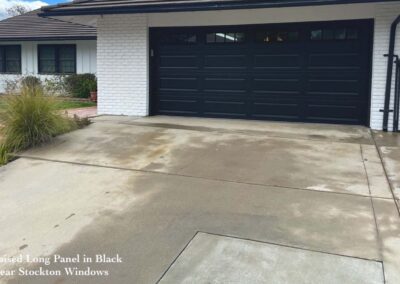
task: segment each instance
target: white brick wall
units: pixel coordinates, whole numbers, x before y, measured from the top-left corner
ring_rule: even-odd
[[[241,24],[252,23],[261,21],[265,23],[278,21],[272,15],[279,14],[279,21],[293,22],[300,21],[311,21],[375,18],[373,65],[371,93],[371,129],[382,129],[382,113],[378,111],[383,108],[384,100],[387,59],[382,56],[388,51],[389,32],[391,23],[400,12],[400,2],[391,2],[375,4],[374,3],[364,4],[306,7],[302,10],[297,8],[265,9],[264,14],[272,17],[260,16],[261,10],[243,10],[235,11],[241,14],[237,17],[232,17],[232,11],[180,13],[155,14],[145,15],[141,14],[123,15],[107,15],[98,19],[98,65],[99,95],[99,114],[113,114],[136,115],[143,116],[148,115],[149,102],[148,78],[149,74],[148,59],[148,26],[169,26],[173,23],[177,26],[188,26],[193,25],[193,21],[197,24],[204,22],[204,24],[211,23],[216,25],[233,24],[232,19],[239,18]],[[400,26],[397,38],[396,51],[400,53]],[[392,115],[389,123],[391,127]]]
[[[389,44],[390,28],[391,24],[400,13],[400,3],[385,3],[376,5],[375,14],[374,44],[373,57],[372,82],[371,91],[371,107],[370,124],[372,129],[382,130],[383,114],[380,110],[384,108],[384,101],[386,80],[387,64],[387,58],[383,57],[383,55],[388,53]],[[400,54],[400,24],[397,31],[395,53]],[[393,117],[391,112],[389,119],[389,129],[392,130],[392,121]],[[393,107],[393,100],[394,94],[392,89],[391,98],[391,110]],[[394,84],[394,78],[393,76],[392,87]]]
[[[107,15],[99,18],[98,21],[97,51],[98,55],[97,63],[98,85],[98,114],[129,115],[133,115],[144,116],[148,115],[148,40],[147,15],[134,14],[136,15]]]

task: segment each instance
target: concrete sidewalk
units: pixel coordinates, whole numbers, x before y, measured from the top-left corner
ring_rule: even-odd
[[[77,116],[80,118],[89,118],[97,116],[97,106],[92,106],[94,107],[86,107],[69,109],[63,110],[69,117]]]
[[[2,278],[12,283],[149,283],[163,282],[204,283],[204,279],[192,277],[209,273],[228,280],[234,274],[254,284],[278,279],[280,283],[317,283],[318,270],[325,271],[320,279],[327,279],[332,283],[343,283],[343,277],[352,274],[354,278],[347,278],[348,283],[383,282],[383,271],[387,283],[400,283],[400,222],[393,194],[398,194],[399,164],[397,137],[376,133],[372,136],[368,129],[360,127],[294,124],[208,119],[192,119],[167,117],[139,118],[101,116],[94,119],[95,123],[84,129],[61,136],[52,144],[22,153],[21,158],[0,169],[0,210],[7,213],[0,217],[0,226],[9,228],[0,234],[0,254],[16,255],[20,253],[42,256],[57,254],[69,256],[79,254],[94,255],[100,253],[119,254],[124,262],[110,265],[92,264],[92,269],[109,269],[108,277],[28,277]],[[225,265],[214,271],[217,249],[237,254],[237,261],[230,262],[223,258]],[[293,272],[294,266],[284,259],[302,259],[301,277]],[[351,269],[328,273],[327,267],[341,266]],[[228,273],[235,267],[253,267],[249,275],[245,270]],[[222,237],[199,239],[199,232]],[[51,264],[47,269],[63,269],[64,264]],[[271,273],[261,274],[264,269],[270,269]],[[84,268],[87,264],[77,264],[77,268]],[[319,268],[311,263],[322,262]],[[231,243],[232,236],[240,241]],[[21,173],[31,180],[21,179]],[[252,241],[262,244],[259,248]]]

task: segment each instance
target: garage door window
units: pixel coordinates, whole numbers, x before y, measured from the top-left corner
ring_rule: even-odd
[[[206,42],[209,43],[239,43],[244,42],[245,35],[244,34],[244,33],[239,32],[233,33],[229,33],[217,32],[215,33],[208,33],[206,37]]]
[[[295,41],[299,40],[299,32],[295,31],[283,31],[279,32],[273,31],[264,31],[260,32],[256,32],[256,41],[262,43],[277,43],[282,42]]]
[[[176,34],[165,34],[161,36],[160,41],[161,43],[168,44],[194,44],[197,42],[197,38],[196,34],[190,33],[178,33]]]
[[[358,33],[357,29],[336,28],[338,29],[315,29],[311,30],[310,37],[310,39],[314,41],[323,40],[354,40],[358,39]]]

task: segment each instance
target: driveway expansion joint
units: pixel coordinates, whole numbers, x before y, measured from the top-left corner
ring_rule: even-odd
[[[362,162],[364,169],[366,179],[369,191],[370,196],[370,200],[372,211],[373,216],[375,225],[376,236],[379,248],[379,254],[381,259],[383,259],[382,250],[383,250],[383,246],[381,236],[380,236],[378,224],[376,215],[376,211],[374,205],[372,196],[370,180],[368,175],[367,168],[365,163],[366,159],[365,160],[363,149],[361,144],[360,146],[360,153]],[[383,268],[383,263],[382,266]]]
[[[306,248],[298,246],[290,245],[283,244],[274,242],[257,240],[256,239],[246,238],[231,235],[214,233],[202,231],[197,231],[196,234],[200,233],[218,236],[226,237],[236,239],[244,240],[261,243],[284,247],[297,249],[301,250],[314,252],[332,255],[344,257],[357,259],[364,260],[373,261],[377,262],[382,263],[382,259],[366,258],[360,257],[347,255],[343,254],[333,253],[320,250]]]
[[[375,139],[374,134],[370,129],[370,134],[374,143],[376,149],[385,175],[385,177],[389,186],[392,196],[394,202],[399,216],[400,218],[400,213],[399,200],[397,199],[395,194],[394,191],[393,185],[390,179],[389,178],[388,172],[386,168],[382,154],[380,149]]]
[[[240,240],[253,242],[263,244],[270,245],[287,248],[300,250],[304,251],[324,254],[329,255],[361,260],[367,261],[371,261],[379,263],[382,266],[383,276],[384,279],[384,265],[382,259],[366,258],[360,257],[341,254],[328,252],[320,250],[306,248],[298,246],[283,244],[274,242],[258,240],[250,238],[236,236],[232,235],[209,232],[198,230],[194,234],[174,258],[156,282],[158,284],[164,277],[185,251],[196,237],[199,234],[203,234],[222,237],[227,238]]]
[[[222,179],[209,178],[189,175],[180,174],[164,172],[147,170],[112,166],[84,163],[51,159],[41,158],[33,156],[25,155],[19,155],[15,157],[33,160],[46,161],[56,163],[61,163],[73,165],[103,168],[141,173],[151,174],[189,178],[219,182],[223,182],[253,186],[265,187],[269,187],[275,189],[297,190],[316,193],[325,194],[340,195],[356,197],[365,198],[379,199],[384,200],[394,200],[391,198],[351,193],[328,191],[319,190],[304,188],[300,188],[285,186],[269,184],[254,183],[248,182],[244,182]]]

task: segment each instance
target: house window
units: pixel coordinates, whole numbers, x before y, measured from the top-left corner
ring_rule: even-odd
[[[299,39],[299,32],[295,31],[279,31],[281,32],[275,31],[264,31],[260,32],[256,32],[256,41],[262,43],[273,43],[278,42],[276,43],[283,42],[298,41]]]
[[[329,28],[325,29],[315,29],[311,31],[310,35],[310,39],[314,41],[325,40],[354,40],[358,39],[358,31],[357,29],[347,28],[337,28],[335,29]]]
[[[10,45],[6,46],[0,46],[0,73],[9,73],[20,74],[21,72],[21,46],[19,45]]]
[[[76,73],[76,45],[38,45],[39,70],[39,74],[71,74]]]
[[[219,32],[215,33],[208,33],[206,36],[206,42],[209,43],[237,43],[244,42],[245,34],[240,32],[226,33]]]

